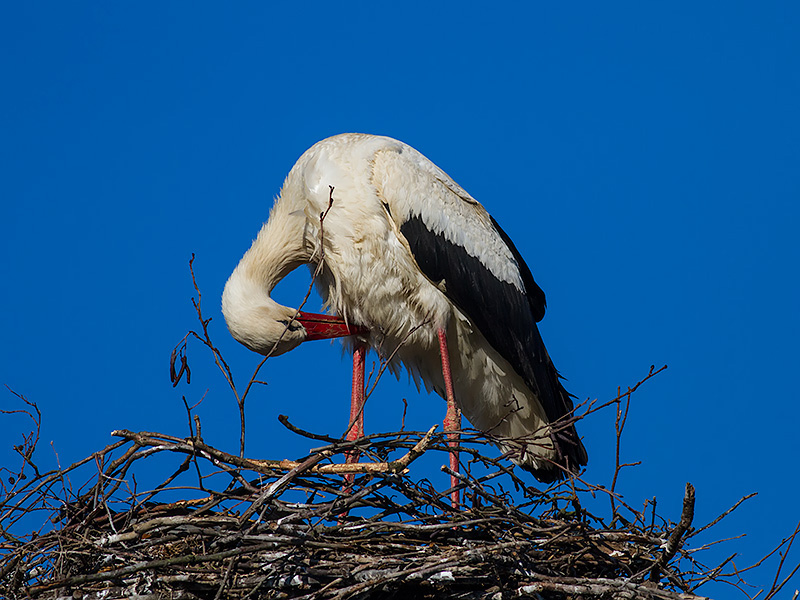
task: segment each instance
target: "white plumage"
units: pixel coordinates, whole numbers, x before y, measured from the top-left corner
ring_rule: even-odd
[[[364,328],[370,347],[387,357],[399,346],[393,367],[404,364],[414,379],[445,397],[437,331],[446,332],[456,401],[473,426],[497,436],[516,462],[532,470],[540,480],[550,481],[586,463],[586,453],[569,419],[572,405],[542,344],[536,324],[544,312],[544,297],[516,249],[485,209],[447,175],[412,147],[390,138],[359,134],[345,134],[322,140],[303,154],[289,173],[268,220],[226,284],[221,305],[232,336],[256,352],[277,355],[292,349],[307,339],[306,329],[295,319],[296,309],[280,306],[269,297],[274,286],[299,264],[322,265],[317,286],[330,311],[344,318],[348,324]],[[558,419],[567,420],[556,429],[550,425]],[[323,222],[320,233],[320,214],[327,212]]]

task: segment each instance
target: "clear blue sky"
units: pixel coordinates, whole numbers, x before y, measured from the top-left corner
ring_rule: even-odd
[[[0,381],[37,402],[44,413],[42,463],[50,461],[51,440],[65,464],[109,443],[112,428],[146,429],[186,435],[182,393],[195,402],[209,389],[199,410],[208,442],[236,450],[235,405],[198,347],[189,354],[197,381],[173,391],[168,380],[169,351],[194,323],[187,263],[192,251],[213,334],[241,380],[259,360],[227,336],[218,306],[224,281],[262,224],[288,170],[306,148],[331,134],[354,131],[392,135],[418,148],[480,200],[511,235],[547,294],[549,309],[541,328],[551,355],[577,397],[610,399],[618,386],[632,385],[654,364],[670,368],[635,395],[622,458],[644,462],[622,480],[629,501],[636,505],[656,494],[663,514],[677,520],[685,481],[697,485],[697,522],[708,521],[750,491],[760,494],[718,528],[718,537],[749,533],[712,556],[741,551],[740,565],[751,562],[792,530],[800,515],[798,507],[798,404],[800,126],[800,5],[793,2],[495,4],[491,10],[472,3],[301,3],[100,3],[6,3],[0,11],[0,273]],[[269,362],[262,376],[269,382],[249,403],[249,454],[275,458],[298,456],[308,448],[276,423],[281,412],[308,429],[338,434],[347,416],[349,366],[336,345],[316,343]],[[444,402],[387,379],[366,410],[368,430],[397,430],[405,396],[413,428],[423,429],[443,416]],[[590,454],[589,480],[607,483],[613,466],[613,419],[610,413],[593,416],[579,426]],[[28,424],[13,417],[1,418],[2,458]],[[281,301],[299,302],[306,274],[281,287]],[[0,407],[16,407],[14,396],[5,392]],[[766,585],[772,573],[761,570],[752,579]]]

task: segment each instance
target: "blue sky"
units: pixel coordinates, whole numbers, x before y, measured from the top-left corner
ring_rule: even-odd
[[[719,537],[748,533],[717,552],[721,558],[739,549],[741,566],[762,556],[797,524],[798,359],[800,144],[800,6],[790,2],[495,4],[490,10],[477,3],[414,4],[242,3],[14,3],[0,8],[0,253],[0,381],[37,402],[44,414],[42,463],[51,461],[50,441],[65,464],[107,444],[115,427],[186,434],[182,396],[199,401],[207,441],[236,450],[236,407],[200,348],[190,349],[193,385],[172,390],[168,378],[168,353],[194,323],[187,262],[192,253],[213,336],[242,381],[259,360],[227,336],[218,306],[223,283],[265,219],[287,171],[306,148],[329,135],[349,131],[385,134],[404,140],[428,156],[485,205],[515,241],[549,300],[542,332],[551,355],[577,397],[607,399],[644,376],[652,363],[670,367],[636,394],[623,445],[624,459],[644,462],[624,477],[622,487],[634,505],[655,494],[664,515],[677,520],[685,481],[697,486],[697,523],[710,520],[748,492],[760,493],[716,530]],[[319,342],[268,362],[262,376],[270,383],[248,402],[248,453],[273,458],[300,456],[309,445],[287,433],[275,420],[281,412],[308,429],[334,434],[345,427],[350,367],[337,346]],[[409,425],[422,430],[443,416],[444,402],[385,378],[367,410],[367,430],[398,429],[403,397],[410,400]],[[613,465],[613,414],[594,415],[579,426],[590,455],[587,479],[608,483]],[[308,277],[300,272],[279,288],[279,299],[291,305],[301,300]],[[28,424],[4,416],[2,458]],[[760,569],[750,579],[768,585],[772,572]],[[6,392],[0,407],[15,408],[15,398]]]

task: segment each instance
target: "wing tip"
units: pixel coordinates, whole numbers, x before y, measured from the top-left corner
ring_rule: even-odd
[[[516,464],[532,474],[539,482],[549,484],[557,482],[579,474],[582,468],[588,464],[588,455],[582,443],[578,438],[577,444],[571,444],[570,451],[565,453],[561,444],[557,445],[560,454],[551,460],[544,459],[521,461]]]
[[[568,421],[555,431],[551,431],[550,436],[555,452],[551,448],[548,456],[539,452],[523,451],[511,460],[517,465],[529,472],[540,482],[550,484],[570,477],[579,474],[582,468],[588,464],[588,454],[575,428],[574,423]]]

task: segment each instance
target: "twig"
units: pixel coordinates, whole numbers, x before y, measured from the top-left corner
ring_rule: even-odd
[[[691,483],[686,482],[686,485],[681,518],[679,522],[672,532],[664,548],[664,552],[659,557],[652,569],[650,573],[650,580],[656,582],[660,580],[660,573],[671,559],[672,559],[679,548],[681,543],[681,539],[691,525],[694,516],[695,496],[695,490]]]

